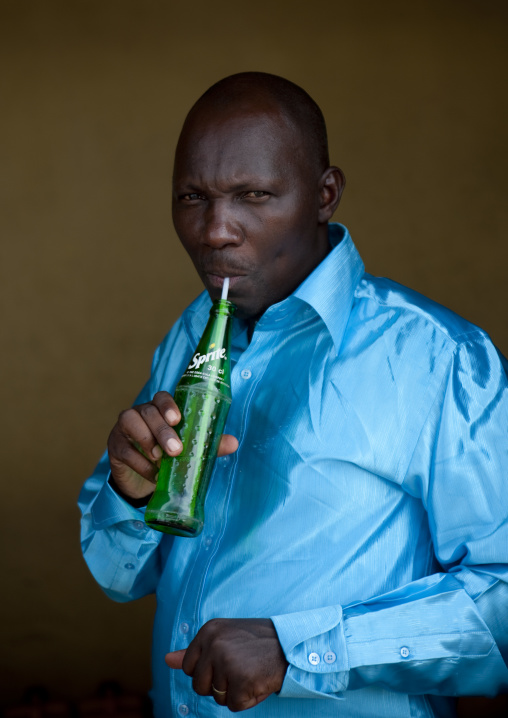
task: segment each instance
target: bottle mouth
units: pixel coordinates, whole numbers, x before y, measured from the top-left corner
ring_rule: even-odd
[[[222,310],[228,313],[232,313],[238,308],[234,303],[227,299],[221,299],[223,298],[213,301],[212,307],[211,311],[218,311]]]

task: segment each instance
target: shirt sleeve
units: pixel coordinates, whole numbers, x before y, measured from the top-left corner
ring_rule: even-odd
[[[105,452],[91,477],[85,483],[80,494],[78,504],[82,514],[81,527],[81,541],[83,556],[93,576],[108,596],[117,601],[124,602],[155,592],[161,573],[160,545],[163,538],[165,549],[169,550],[172,537],[150,529],[144,522],[144,508],[135,508],[119,496],[108,483],[110,469],[108,456]],[[162,388],[172,391],[188,360],[191,344],[183,313],[154,353],[150,378],[134,402],[138,404],[151,400],[155,393]]]
[[[508,468],[508,385],[502,361],[487,337],[459,343],[450,364],[450,369],[423,427],[402,487],[422,501],[427,511],[437,561],[442,571],[420,578],[392,592],[353,605],[332,607],[272,617],[289,666],[280,695],[290,697],[318,697],[340,698],[344,691],[375,685],[410,694],[471,695],[495,695],[508,690],[508,493],[506,483]]]
[[[108,456],[105,452],[91,477],[85,483],[79,496],[78,505],[82,513],[81,528],[81,543],[83,555],[88,566],[95,579],[110,598],[123,602],[141,597],[155,591],[160,572],[158,552],[157,550],[162,537],[161,533],[148,528],[144,522],[144,509],[134,508],[117,494],[108,482],[110,471]],[[134,403],[141,403],[151,398],[152,392],[151,382],[148,382]]]

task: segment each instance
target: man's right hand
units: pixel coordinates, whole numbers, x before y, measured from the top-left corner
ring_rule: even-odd
[[[172,396],[167,392],[162,391],[155,394],[152,401],[121,412],[117,422],[113,428],[108,439],[108,451],[112,476],[120,491],[134,499],[141,499],[153,494],[155,481],[163,450],[170,456],[177,456],[183,450],[180,438],[172,427],[178,424],[181,417],[180,412]],[[238,447],[238,440],[230,435],[222,435],[218,455],[221,456],[233,453]]]

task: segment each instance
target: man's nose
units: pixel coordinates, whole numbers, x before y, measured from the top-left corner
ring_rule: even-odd
[[[204,242],[214,248],[221,248],[230,244],[238,245],[242,243],[243,239],[243,233],[231,200],[211,200],[206,211],[203,238]]]

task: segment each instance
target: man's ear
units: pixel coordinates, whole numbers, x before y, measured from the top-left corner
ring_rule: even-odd
[[[320,201],[318,219],[318,224],[323,224],[328,222],[337,208],[339,204],[343,190],[345,186],[345,177],[341,169],[332,165],[324,172],[319,181],[319,187]]]

